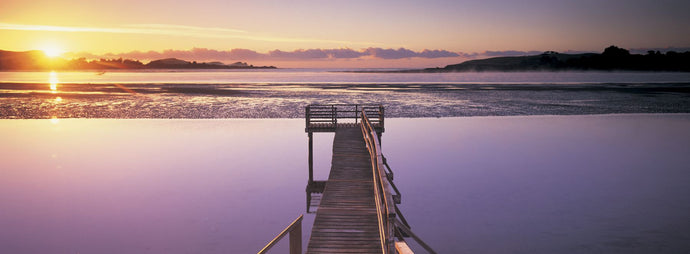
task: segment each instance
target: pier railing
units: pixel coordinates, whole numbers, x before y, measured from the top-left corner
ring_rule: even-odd
[[[384,131],[384,109],[382,105],[378,104],[311,104],[306,107],[305,113],[306,127],[305,132],[332,132],[339,127],[354,127],[362,120],[362,113],[366,112],[372,126],[376,131],[380,133]]]
[[[272,240],[261,250],[257,254],[262,254],[266,253],[286,235],[289,234],[289,254],[302,254],[302,223],[303,215],[301,215],[296,219]]]
[[[370,156],[372,167],[372,171],[374,182],[374,194],[376,206],[381,246],[382,253],[386,254],[393,253],[394,245],[394,225],[396,217],[395,206],[391,189],[385,170],[380,145],[378,140],[378,136],[369,119],[365,110],[362,110],[362,115],[361,130]]]
[[[401,203],[401,196],[399,191],[393,182],[393,173],[384,156],[382,155],[381,148],[376,130],[368,116],[368,112],[362,109],[360,126],[370,156],[372,167],[372,173],[374,181],[374,194],[376,206],[381,246],[381,250],[383,254],[395,253],[394,249],[399,253],[412,253],[403,237],[411,237],[423,248],[429,253],[435,254],[436,252],[427,244],[411,231],[409,225],[396,205]],[[401,240],[396,243],[396,238]]]

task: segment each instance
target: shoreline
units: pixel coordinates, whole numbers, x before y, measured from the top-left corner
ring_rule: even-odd
[[[122,84],[118,83],[98,84],[42,83],[0,83],[0,119],[23,118],[29,119],[72,118],[167,118],[186,119],[225,118],[304,118],[304,107],[309,104],[359,104],[369,102],[376,102],[386,106],[386,117],[399,118],[535,115],[582,115],[624,113],[690,113],[690,82],[677,83],[652,83],[542,84],[363,84],[206,84]]]
[[[460,119],[479,118],[490,119],[494,118],[499,119],[508,119],[513,118],[517,119],[526,118],[536,118],[545,117],[549,118],[568,117],[643,117],[656,116],[660,117],[667,116],[690,116],[690,112],[685,113],[608,113],[596,114],[546,115],[505,115],[501,116],[497,115],[471,116],[455,116],[433,117],[386,117],[386,120],[409,120],[420,119],[424,120],[433,119]],[[145,121],[149,120],[154,121],[237,121],[270,121],[275,120],[300,121],[304,121],[305,118],[4,118],[0,117],[0,121],[11,120],[11,121],[18,120],[44,120],[61,121],[65,120],[69,121],[76,120],[113,120],[136,121]]]

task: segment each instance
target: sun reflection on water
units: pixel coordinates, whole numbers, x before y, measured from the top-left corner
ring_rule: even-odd
[[[51,93],[55,94],[56,92],[57,94],[57,85],[59,84],[59,80],[58,79],[57,74],[55,71],[51,71],[50,73],[49,80]]]
[[[50,120],[51,123],[54,124],[58,124],[60,121],[60,119],[56,116],[52,116],[52,118]]]

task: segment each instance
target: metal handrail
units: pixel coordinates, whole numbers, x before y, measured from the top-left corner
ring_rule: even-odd
[[[289,242],[290,254],[301,254],[302,250],[302,228],[301,223],[304,215],[301,215],[296,219],[272,240],[261,250],[257,254],[263,254],[267,252],[279,241],[287,234],[289,233]]]
[[[361,128],[368,151],[370,155],[372,166],[372,171],[374,182],[374,190],[380,238],[382,253],[387,254],[392,252],[394,248],[394,221],[396,217],[394,201],[387,175],[384,168],[380,145],[377,138],[376,131],[372,126],[366,111],[362,108],[361,117]]]

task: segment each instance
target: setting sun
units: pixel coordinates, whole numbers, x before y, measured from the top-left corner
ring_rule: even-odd
[[[46,56],[51,57],[57,57],[62,55],[63,51],[58,47],[54,45],[45,45],[47,46],[43,46],[41,50],[43,51]]]

